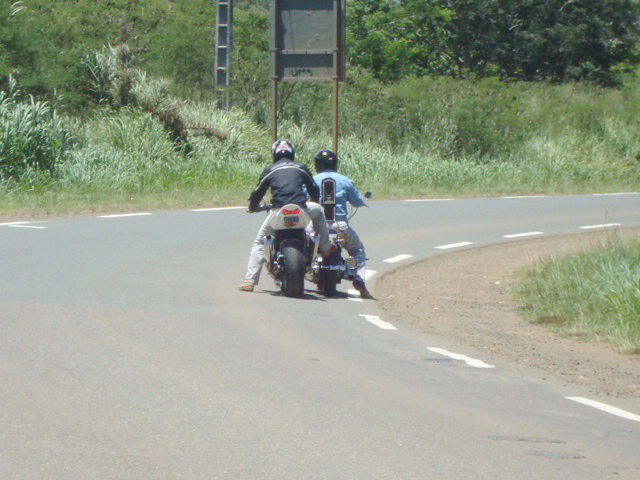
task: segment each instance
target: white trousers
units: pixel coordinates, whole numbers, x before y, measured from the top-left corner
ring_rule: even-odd
[[[279,209],[272,209],[268,214],[259,231],[252,245],[245,278],[245,282],[249,282],[258,284],[262,267],[266,261],[264,254],[264,237],[275,233],[274,229],[268,225],[268,221],[271,215],[276,213]],[[320,252],[327,252],[331,247],[326,221],[322,207],[318,204],[314,202],[306,202],[306,206],[305,210],[311,218],[314,229],[319,235],[319,248]]]

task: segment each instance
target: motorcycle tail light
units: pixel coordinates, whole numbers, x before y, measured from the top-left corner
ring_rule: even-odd
[[[300,214],[300,209],[296,208],[297,209],[289,210],[283,209],[282,212],[283,215],[296,215]]]

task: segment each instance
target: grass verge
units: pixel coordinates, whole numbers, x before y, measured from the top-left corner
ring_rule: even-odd
[[[514,293],[521,306],[521,313],[532,322],[544,325],[559,333],[591,341],[604,341],[619,351],[630,354],[640,354],[640,240],[625,242],[616,238],[597,248],[579,254],[560,257],[549,257],[519,271]]]

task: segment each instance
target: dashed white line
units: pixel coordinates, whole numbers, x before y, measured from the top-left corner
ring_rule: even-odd
[[[496,368],[493,366],[485,363],[479,360],[471,358],[465,355],[453,353],[443,349],[439,348],[431,347],[426,348],[431,351],[451,358],[457,360],[463,361],[468,365],[475,368]]]
[[[380,319],[379,317],[371,315],[360,314],[360,316],[364,318],[369,322],[377,326],[382,329],[387,330],[397,330],[397,328],[393,325]]]
[[[585,226],[581,226],[578,228],[583,229],[596,229],[607,228],[622,225],[619,223],[611,223],[607,224],[591,225]]]
[[[533,232],[529,232],[514,234],[504,235],[503,238],[510,238],[508,239],[516,238],[532,236],[541,235],[544,233],[542,232],[537,231]]]
[[[7,226],[24,225],[32,222],[22,221],[18,221],[20,222],[12,222],[4,223],[0,223],[0,226]]]
[[[393,257],[383,260],[383,262],[388,263],[396,263],[413,257],[412,255],[406,254],[402,254],[394,257]]]
[[[461,242],[457,243],[439,246],[434,247],[437,249],[444,250],[449,249],[462,247],[466,246],[471,245],[474,243],[472,242]]]
[[[207,208],[193,209],[192,212],[202,212],[217,211],[230,210],[241,209],[245,209],[248,207],[240,206],[235,206],[231,207],[221,207]]]
[[[148,216],[152,215],[152,213],[146,212],[143,212],[139,213],[118,214],[104,215],[99,215],[98,218],[118,218],[129,217],[144,216]]]
[[[445,198],[441,199],[412,199],[404,200],[407,202],[439,202],[452,201],[453,199],[448,198]]]
[[[640,416],[612,406],[599,402],[581,397],[565,397],[565,398],[606,412],[623,418],[635,421],[640,422]]]
[[[618,192],[614,193],[600,193],[592,194],[595,196],[612,196],[631,195],[636,195],[640,192]]]
[[[46,221],[17,221],[15,222],[0,223],[0,226],[12,227],[17,228],[29,228],[40,229],[44,229],[47,227],[31,225],[37,223],[46,223]]]
[[[360,292],[354,289],[347,289],[349,290],[347,292],[349,296],[348,300],[351,301],[362,303],[364,301],[363,300],[360,296]]]
[[[532,195],[530,196],[505,196],[500,198],[505,199],[520,199],[539,198],[546,198],[546,196],[544,195]]]

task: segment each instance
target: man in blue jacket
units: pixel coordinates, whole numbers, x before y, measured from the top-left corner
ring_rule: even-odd
[[[318,173],[313,178],[321,190],[322,181],[327,178],[333,179],[336,184],[336,199],[335,222],[332,228],[337,231],[343,246],[358,263],[356,276],[353,282],[354,287],[364,299],[374,299],[365,286],[366,251],[363,244],[358,235],[348,224],[348,202],[355,207],[366,206],[365,200],[355,186],[352,180],[345,176],[337,173],[338,163],[337,155],[329,150],[321,150],[314,155],[315,168]],[[319,196],[322,198],[322,191]]]

